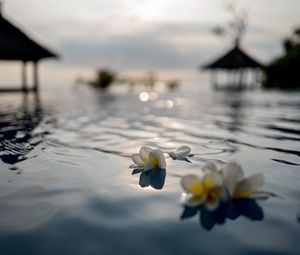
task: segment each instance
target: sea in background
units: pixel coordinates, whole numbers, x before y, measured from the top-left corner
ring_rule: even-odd
[[[300,254],[299,236],[300,232],[300,92],[265,91],[259,90],[238,92],[210,90],[209,86],[201,83],[183,84],[178,91],[172,92],[164,91],[140,94],[141,90],[130,93],[126,89],[115,88],[103,94],[86,86],[64,86],[42,87],[40,95],[0,94],[0,254],[15,254],[73,254],[174,254]],[[227,219],[208,229],[201,224],[201,213],[193,214],[181,220],[184,210],[181,200],[180,176],[190,173],[200,174],[202,165],[209,159],[225,161],[236,160],[242,164],[246,175],[261,170],[265,176],[264,190],[270,191],[279,195],[264,201],[258,201],[253,215],[243,215],[233,220]],[[140,175],[131,175],[131,154],[136,153],[142,145],[159,148],[166,152],[174,150],[183,145],[190,145],[195,156],[191,158],[192,163],[168,159],[163,188],[141,187]]]

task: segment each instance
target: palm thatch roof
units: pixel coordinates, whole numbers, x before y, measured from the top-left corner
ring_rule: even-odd
[[[230,51],[215,61],[209,64],[202,67],[204,69],[231,69],[250,68],[260,68],[263,66],[259,62],[248,55],[238,46],[240,45],[235,45]]]
[[[0,5],[0,60],[12,60],[33,61],[37,61],[44,58],[57,57],[58,56],[29,38],[28,36],[15,26],[6,19],[3,16],[1,12],[1,2]]]

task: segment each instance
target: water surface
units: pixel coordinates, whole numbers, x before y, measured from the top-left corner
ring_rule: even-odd
[[[0,94],[0,250],[2,254],[178,254],[259,254],[299,254],[300,214],[300,93],[254,91],[237,93],[223,91],[213,92],[195,83],[192,90],[182,88],[177,92],[163,92],[150,95],[150,99],[146,102],[140,101],[138,93],[123,93],[115,91],[103,94],[81,87],[50,89],[43,91],[40,96],[24,96],[17,94]],[[276,193],[281,197],[257,202],[256,217],[242,215],[234,220],[227,219],[217,224],[209,231],[201,225],[201,212],[186,212],[180,202],[181,192],[179,176],[189,173],[198,173],[207,159],[218,159],[226,162],[235,159],[241,163],[247,175],[262,170],[266,178],[264,189]],[[191,163],[168,159],[167,173],[153,179],[163,180],[162,187],[141,187],[140,174],[132,175],[130,155],[137,152],[141,145],[157,147],[165,151],[173,150],[182,145],[189,145],[196,154]],[[184,212],[191,214],[181,221]]]

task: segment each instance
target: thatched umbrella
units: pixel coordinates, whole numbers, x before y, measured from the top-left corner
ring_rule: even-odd
[[[242,82],[243,78],[243,74],[242,70],[247,69],[259,69],[263,66],[258,61],[251,57],[247,54],[240,48],[238,44],[236,44],[231,50],[216,60],[208,64],[201,67],[202,69],[206,70],[206,69],[214,71],[216,71],[219,69],[235,71],[239,71],[240,74],[238,83],[239,87],[243,86]]]
[[[53,57],[57,59],[57,55],[51,52],[31,39],[24,33],[19,29],[3,17],[1,10],[1,2],[0,4],[0,60],[17,61],[22,61],[23,65],[22,72],[22,87],[23,91],[27,91],[26,66],[27,62],[33,62],[33,90],[36,91],[38,90],[38,63],[41,59]]]

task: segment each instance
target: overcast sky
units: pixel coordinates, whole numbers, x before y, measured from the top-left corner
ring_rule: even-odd
[[[227,22],[229,18],[223,7],[224,0],[93,0],[2,0],[5,17],[21,28],[33,38],[62,56],[61,61],[46,60],[42,65],[42,79],[44,83],[71,83],[78,76],[90,76],[96,67],[108,67],[123,72],[139,72],[156,71],[163,76],[182,76],[202,64],[221,54],[230,47],[230,41],[221,40],[210,33],[212,27]],[[250,24],[246,35],[243,41],[243,46],[247,52],[264,62],[268,61],[281,52],[280,40],[290,32],[295,26],[300,25],[300,0],[241,0],[237,3],[250,9]],[[0,66],[1,82],[15,82],[19,71],[18,66],[1,62]]]

